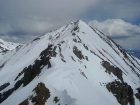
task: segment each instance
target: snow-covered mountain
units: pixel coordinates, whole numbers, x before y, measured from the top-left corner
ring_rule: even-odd
[[[0,40],[0,52],[2,52],[15,49],[18,45],[21,45],[18,43],[14,43],[5,41],[1,39]]]
[[[1,105],[66,105],[140,105],[140,60],[137,59],[130,55],[118,45],[106,36],[101,32],[96,29],[92,28],[85,23],[81,21],[72,22],[67,25],[62,27],[59,29],[37,38],[27,45],[19,46],[14,50],[7,52],[0,60],[0,101]]]

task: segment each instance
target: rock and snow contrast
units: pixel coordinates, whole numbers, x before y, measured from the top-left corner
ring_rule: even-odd
[[[5,41],[1,39],[0,40],[0,60],[3,59],[3,55],[7,53],[9,50],[13,50],[17,47],[23,44],[9,42]]]
[[[0,52],[4,51],[11,50],[15,49],[19,44],[17,43],[7,42],[1,39],[0,40]]]
[[[118,45],[105,35],[101,32],[96,29],[92,28],[85,23],[81,21],[72,22],[67,25],[62,27],[59,29],[46,34],[40,37],[38,37],[28,44],[16,47],[16,49],[8,52],[1,57],[0,61],[0,101],[1,105],[66,105],[140,105],[140,60],[130,55]]]

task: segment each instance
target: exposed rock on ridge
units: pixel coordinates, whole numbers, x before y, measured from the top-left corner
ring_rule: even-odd
[[[72,22],[67,25],[40,37],[35,38],[32,42],[22,46],[18,46],[15,50],[8,52],[4,55],[2,55],[2,59],[0,59],[0,86],[1,84],[0,99],[1,105],[8,105],[9,103],[12,105],[77,105],[121,105],[139,105],[139,92],[134,89],[139,88],[140,83],[139,79],[140,71],[140,61],[136,59],[123,50],[121,47],[111,40],[101,32],[96,29],[92,28],[80,20],[76,22]],[[2,85],[6,83],[10,83],[11,84]],[[105,100],[101,101],[100,98]]]

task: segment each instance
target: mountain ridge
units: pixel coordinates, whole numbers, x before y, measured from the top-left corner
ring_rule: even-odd
[[[52,105],[58,104],[65,105],[89,105],[93,104],[104,105],[128,105],[126,104],[134,105],[138,105],[139,101],[135,95],[139,93],[135,90],[140,87],[140,61],[129,54],[118,45],[106,36],[101,32],[96,29],[92,28],[85,23],[81,21],[76,22],[72,22],[67,25],[62,27],[59,29],[45,35],[37,38],[30,43],[29,44],[17,47],[15,50],[7,52],[0,61],[1,68],[0,69],[0,84],[3,88],[0,91],[0,99],[1,105],[7,105],[9,102],[12,105],[21,105],[36,104],[43,105],[47,104]],[[47,93],[42,95],[42,91]],[[129,90],[130,91],[122,92],[125,90]],[[9,77],[6,75],[11,74]],[[111,89],[115,88],[115,91]],[[41,99],[38,97],[42,97]]]
[[[8,50],[12,50],[16,48],[14,47],[17,47],[19,44],[18,43],[8,42],[1,39],[0,40],[0,52]]]

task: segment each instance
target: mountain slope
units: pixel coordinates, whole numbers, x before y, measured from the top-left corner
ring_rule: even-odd
[[[21,44],[17,43],[8,42],[1,39],[0,40],[0,59],[3,59],[3,55],[7,53],[9,51],[14,49],[18,46],[21,46]]]
[[[8,52],[0,58],[0,94],[0,101],[1,105],[8,105],[9,103],[12,105],[35,105],[33,104],[42,105],[93,105],[128,105],[126,104],[135,105],[139,105],[140,101],[138,100],[139,94],[137,90],[140,86],[140,61],[130,55],[118,45],[99,31],[90,27],[82,21],[78,21],[76,22],[72,22],[67,25],[62,27],[59,29],[40,37],[36,38],[29,44],[17,47],[16,49]]]
[[[19,44],[17,43],[7,42],[1,39],[0,40],[0,52],[7,50],[12,50],[16,48]]]

